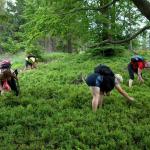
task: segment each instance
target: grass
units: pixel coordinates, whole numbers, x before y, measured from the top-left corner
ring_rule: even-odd
[[[150,121],[149,117],[150,107],[150,102],[149,85],[150,87],[149,71],[144,71],[143,75],[144,75],[145,82],[142,86],[136,80],[132,89],[127,88],[128,73],[126,68],[131,54],[127,53],[121,56],[105,58],[99,57],[92,57],[87,54],[74,54],[54,53],[47,56],[47,60],[49,63],[39,65],[37,69],[25,72],[19,74],[20,85],[21,89],[21,96],[16,97],[9,93],[4,96],[0,97],[0,149],[63,149],[67,150],[76,149],[86,149],[84,150],[92,149],[97,150],[101,149],[122,150],[133,149],[137,150],[146,149],[148,150],[150,146]],[[124,80],[123,88],[132,96],[136,98],[136,102],[132,104],[127,104],[124,98],[115,91],[114,89],[111,96],[105,98],[103,108],[98,110],[96,113],[93,113],[91,107],[91,94],[86,84],[80,81],[81,75],[85,76],[91,72],[93,72],[93,68],[100,63],[104,63],[111,67],[116,73],[122,73]],[[13,58],[14,62],[18,62],[18,66],[22,66],[21,54],[19,59],[15,60],[17,56]],[[149,58],[150,52],[139,52],[147,58]]]

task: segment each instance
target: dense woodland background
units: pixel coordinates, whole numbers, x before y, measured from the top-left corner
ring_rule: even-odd
[[[98,55],[100,51],[105,51],[109,54],[114,53],[115,50],[122,49],[126,48],[131,50],[136,49],[146,49],[150,48],[150,33],[144,29],[149,29],[149,19],[147,15],[150,8],[147,0],[143,0],[141,5],[141,0],[59,0],[55,1],[45,0],[20,0],[12,1],[0,0],[0,52],[12,52],[14,53],[18,51],[34,51],[35,53],[39,53],[44,50],[50,52],[55,51],[72,52],[76,52],[83,51],[89,49],[96,52]],[[148,10],[145,13],[144,10]],[[142,28],[146,26],[146,28]],[[131,36],[131,40],[129,39]]]

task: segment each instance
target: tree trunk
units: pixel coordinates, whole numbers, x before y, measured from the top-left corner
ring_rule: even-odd
[[[143,32],[142,38],[143,42],[142,45],[142,49],[145,50],[146,48],[146,32]]]
[[[44,45],[45,49],[49,52],[55,51],[55,40],[49,36],[45,38],[44,41]]]
[[[72,40],[71,35],[68,36],[67,45],[67,49],[68,53],[72,53],[73,51],[72,44]]]
[[[102,26],[103,30],[102,28],[102,39],[103,41],[110,38],[110,34],[109,36],[108,31],[110,27],[111,26],[107,23],[103,23]],[[108,8],[101,10],[102,15],[104,15],[108,20],[109,16],[109,13]],[[101,0],[100,4],[101,2],[101,6],[103,6],[109,2],[109,0]]]
[[[111,14],[111,10],[110,12],[109,8],[106,8],[101,11],[101,12],[104,17],[105,15],[105,18],[109,20],[111,19],[111,23],[105,22],[102,23],[102,40],[104,41],[108,39],[110,40],[114,39],[111,37],[113,37],[112,33],[109,31],[112,31],[113,26],[114,28],[115,21],[115,17],[116,17],[115,13],[113,14]],[[114,49],[112,48],[105,48],[102,53],[103,57],[104,55],[106,56],[110,56],[114,54]],[[102,0],[101,2],[101,6],[103,6],[110,2],[110,0]],[[106,45],[106,43],[104,43],[101,45],[105,47]]]
[[[129,43],[129,50],[132,51],[133,51],[133,48],[132,39]]]
[[[143,15],[149,20],[150,20],[150,2],[147,0],[132,0],[132,1]]]
[[[130,1],[128,1],[129,15],[129,34],[131,38],[132,33],[132,29],[131,22],[132,22],[131,15],[131,8],[132,10],[131,6]],[[131,41],[130,39],[129,44],[129,50],[132,51],[133,49],[132,39]]]

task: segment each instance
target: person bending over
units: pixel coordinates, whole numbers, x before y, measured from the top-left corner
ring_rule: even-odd
[[[108,66],[104,65],[100,65],[95,68],[94,73],[90,74],[86,79],[86,84],[90,87],[92,94],[93,98],[92,99],[92,108],[94,112],[97,110],[98,106],[102,107],[103,99],[104,95],[109,95],[111,90],[112,91],[115,87],[119,93],[125,97],[128,102],[129,100],[129,102],[134,100],[134,98],[129,96],[123,89],[120,84],[123,80],[122,76],[119,74],[114,74],[110,68]]]
[[[134,78],[134,74],[137,74],[138,76],[138,80],[142,83],[144,83],[144,80],[142,76],[142,70],[145,68],[150,68],[150,62],[145,61],[143,57],[139,55],[133,55],[135,56],[131,57],[131,60],[129,64],[128,63],[128,67],[129,79],[130,77],[129,82],[129,87],[132,87],[133,82]]]
[[[4,60],[0,62],[0,92],[2,95],[4,91],[9,91],[13,90],[14,91],[16,96],[20,95],[19,94],[19,86],[18,77],[17,79],[18,72],[17,70],[13,71],[11,68],[12,64],[11,64],[10,60]]]
[[[28,68],[32,69],[36,68],[36,56],[32,54],[31,54],[27,55],[27,57],[25,59],[25,65],[26,69],[30,69]]]

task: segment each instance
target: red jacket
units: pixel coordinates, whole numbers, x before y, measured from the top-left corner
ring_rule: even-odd
[[[138,68],[142,70],[143,69],[145,68],[145,62],[140,61],[138,62],[131,62],[132,66],[134,71],[136,71]]]

